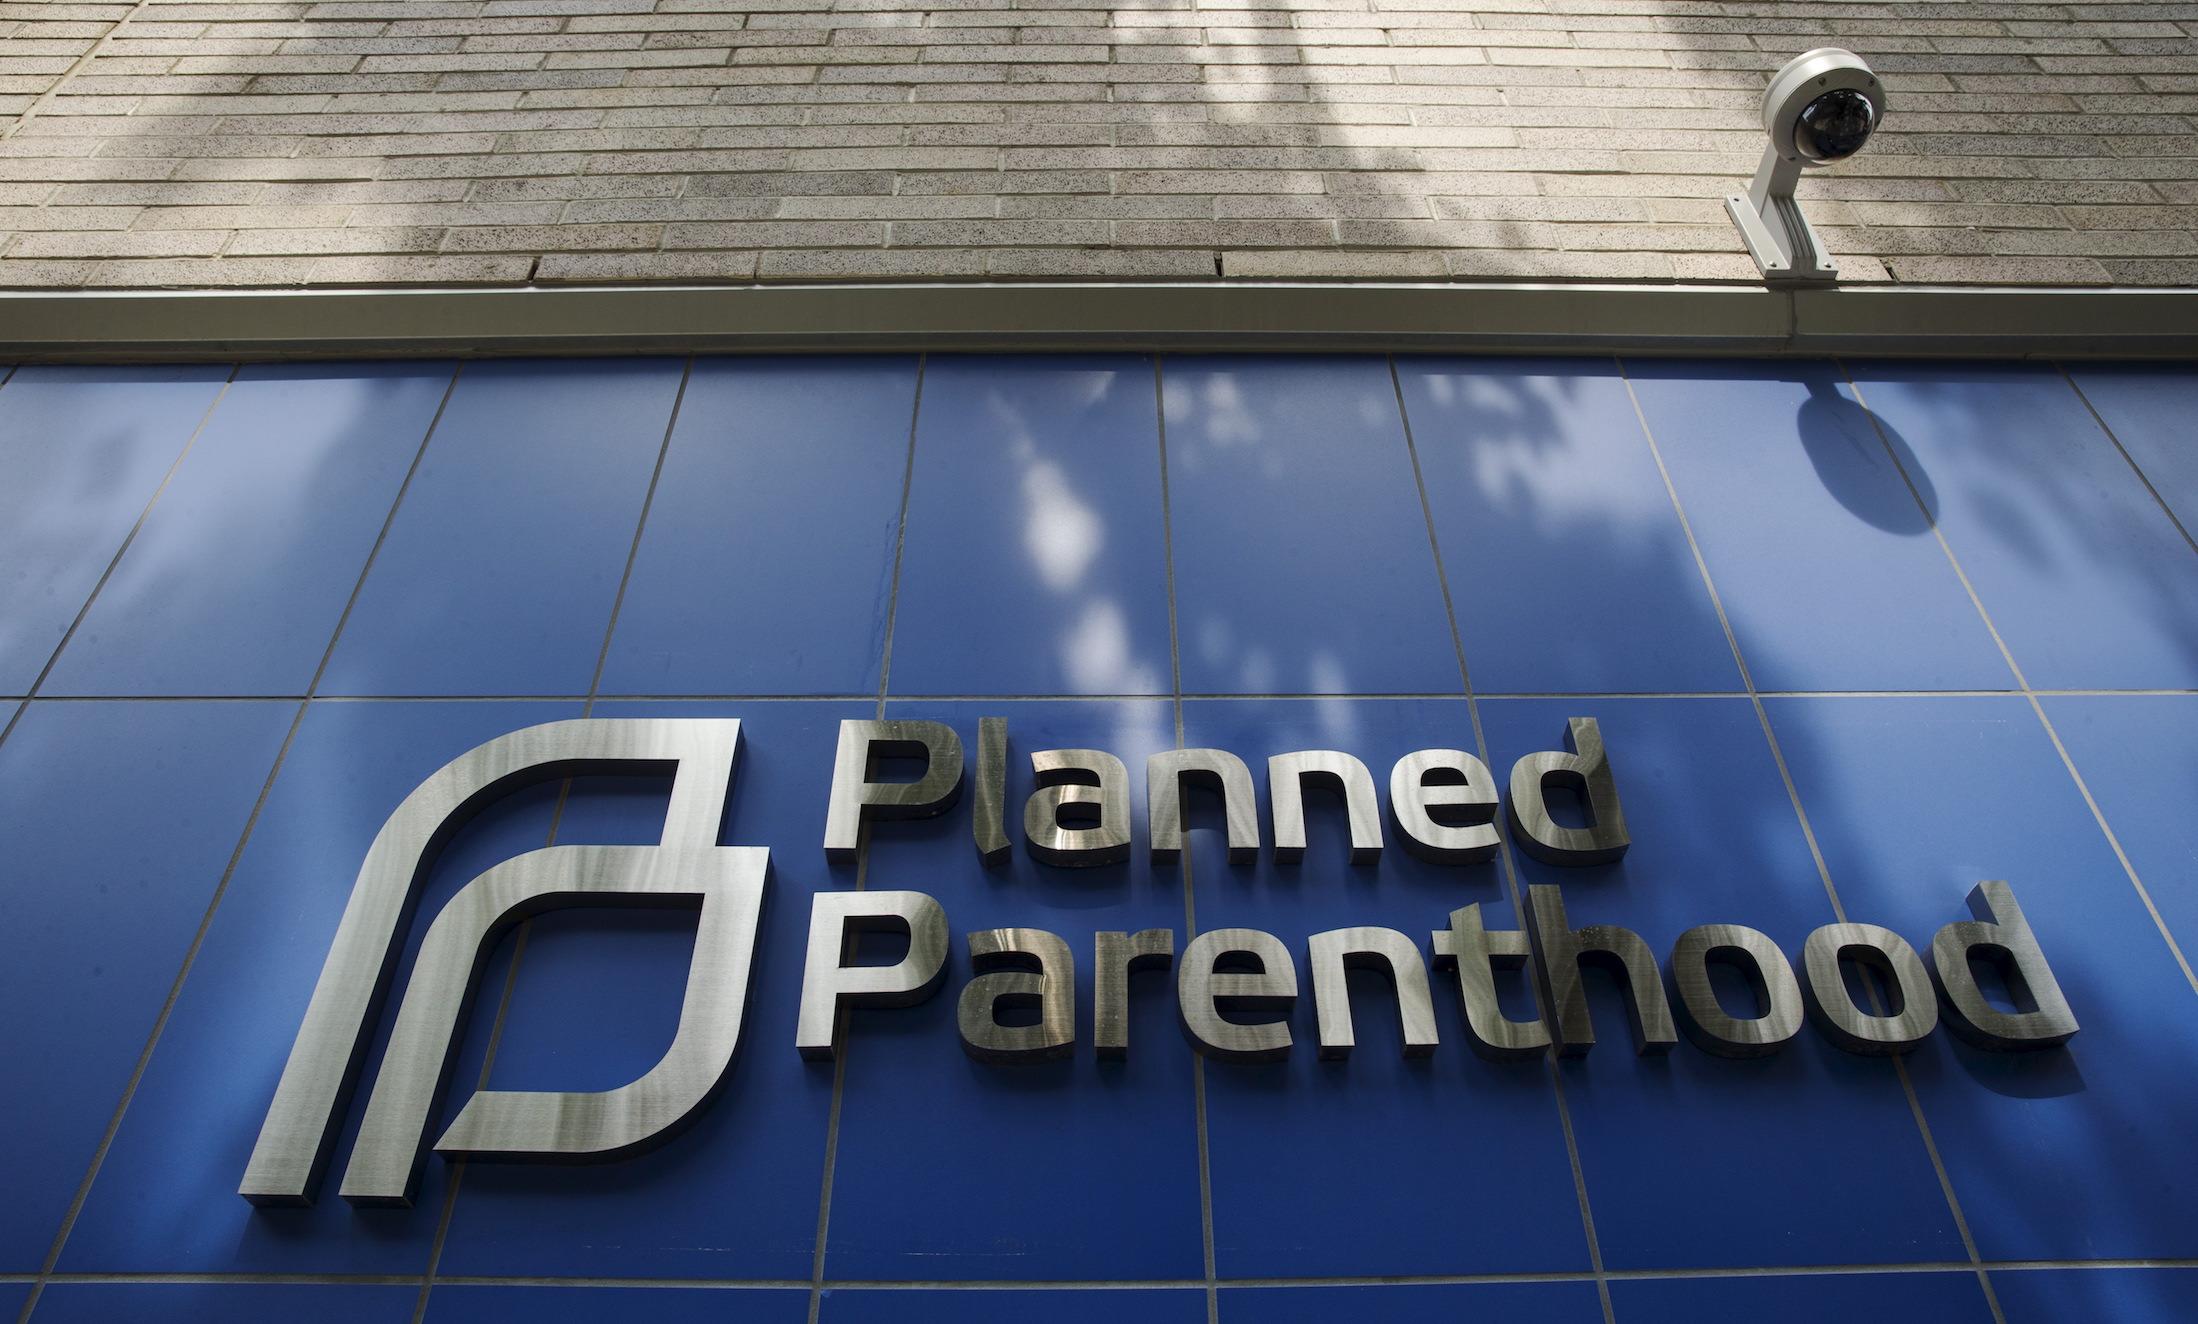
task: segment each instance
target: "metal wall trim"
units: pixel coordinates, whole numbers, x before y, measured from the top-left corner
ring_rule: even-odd
[[[1668,285],[1477,285],[1353,282],[1045,283],[1041,282],[212,291],[0,291],[0,359],[75,361],[870,350],[1065,350],[1458,351],[1605,354],[2185,357],[2198,354],[2198,290],[1929,287],[1795,289]]]

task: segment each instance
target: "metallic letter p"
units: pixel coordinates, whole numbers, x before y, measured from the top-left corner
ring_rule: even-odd
[[[393,975],[418,886],[442,845],[481,806],[525,784],[593,773],[675,774],[660,846],[551,846],[508,860],[473,879],[434,916],[411,973],[341,1189],[354,1205],[409,1205],[417,1185],[426,1126],[449,1075],[458,1020],[495,935],[526,915],[579,905],[699,906],[696,942],[675,1039],[656,1067],[621,1088],[595,1093],[479,1091],[434,1146],[448,1155],[561,1160],[616,1157],[648,1145],[692,1117],[721,1083],[739,1036],[768,870],[767,849],[716,845],[740,733],[735,719],[583,719],[537,725],[488,741],[445,766],[409,795],[380,830],[361,868],[239,1191],[259,1206],[311,1203]]]

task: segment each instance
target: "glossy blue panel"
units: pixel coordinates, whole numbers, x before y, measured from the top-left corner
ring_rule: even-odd
[[[2014,680],[1876,431],[1833,364],[1796,362],[1774,364],[1669,362],[1631,360],[1625,365],[1757,687],[1767,690],[2006,689]]]
[[[2065,1321],[2098,1320],[2126,1324],[2183,1324],[2191,1318],[2194,1300],[2198,1300],[2198,1273],[2187,1268],[2000,1271],[1993,1275],[1994,1286],[2008,1324],[2061,1324]]]
[[[1166,694],[1172,690],[1158,423],[1152,360],[1143,356],[1021,359],[932,357],[926,367],[909,494],[907,533],[895,624],[891,684],[896,694]]]
[[[28,1282],[19,1283],[0,1283],[0,1316],[12,1318],[19,1314],[23,1305],[29,1297],[33,1289],[33,1284]]]
[[[875,694],[883,649],[917,368],[914,358],[798,359],[698,359],[687,388],[626,594],[602,684],[606,694]]]
[[[1090,1026],[1092,933],[1100,929],[1183,928],[1184,904],[1175,876],[1155,877],[1147,864],[1141,801],[1130,862],[1074,871],[1037,865],[1020,846],[1020,810],[1033,786],[1028,756],[1035,749],[1084,747],[1111,751],[1140,771],[1148,753],[1174,744],[1167,702],[896,705],[887,714],[952,721],[972,748],[979,715],[1009,715],[1013,859],[994,873],[980,868],[972,843],[969,804],[939,818],[879,826],[872,835],[866,886],[926,891],[942,902],[954,940],[945,987],[916,1008],[852,1012],[825,1274],[836,1279],[1057,1280],[1198,1278],[1203,1271],[1192,1072],[1163,976],[1140,976],[1132,991],[1131,1057],[1125,1062],[1096,1062]],[[967,932],[1009,926],[1041,928],[1062,935],[1077,959],[1078,1047],[1071,1060],[1004,1067],[971,1061],[959,1047],[954,1010],[969,971]]]
[[[1597,972],[1587,980],[1599,1042],[1587,1056],[1564,1061],[1562,1074],[1605,1265],[1614,1269],[1903,1262],[1966,1256],[1896,1074],[1888,1062],[1844,1054],[1807,1030],[1775,1057],[1736,1061],[1703,1053],[1684,1040],[1661,1059],[1635,1058],[1616,982]],[[1739,699],[1485,701],[1481,707],[1496,768],[1536,750],[1560,749],[1568,716],[1594,716],[1602,728],[1633,843],[1622,863],[1570,870],[1519,857],[1521,882],[1561,886],[1572,926],[1609,922],[1635,930],[1662,959],[1683,930],[1709,922],[1758,928],[1796,958],[1809,931],[1836,920],[1752,706]],[[1755,1163],[1705,1161],[1705,1155],[1778,1154],[1779,1190],[1807,1191],[1807,1199],[1767,1198],[1763,1172]]]
[[[808,1290],[557,1287],[438,1284],[430,1295],[425,1317],[426,1324],[598,1324],[605,1320],[645,1319],[663,1324],[722,1324],[729,1320],[751,1324],[799,1324],[807,1318]]]
[[[2198,799],[2198,696],[2053,697],[2042,701],[2063,743],[2166,923],[2187,956],[2198,947],[2198,818],[2189,809]]]
[[[0,1166],[9,1195],[0,1205],[0,1272],[39,1269],[98,1145],[234,849],[296,708],[286,704],[89,704],[34,703],[0,750],[0,855],[8,882],[0,894],[0,1050],[16,1085],[0,1092]]]
[[[2069,369],[2074,382],[2126,453],[2187,530],[2198,529],[2198,448],[2190,444],[2192,417],[2198,417],[2198,380],[2186,365],[2133,364],[2129,365],[2085,365]]]
[[[1909,1059],[1909,1068],[1954,1188],[1985,1260],[2191,1256],[2187,1173],[2198,1167],[2198,1133],[2187,1124],[2190,1081],[2198,1076],[2198,1019],[2190,1015],[2193,992],[2123,873],[2039,722],[2018,698],[1779,700],[1769,706],[1796,783],[1850,917],[1894,928],[1920,949],[1944,923],[1969,918],[1963,898],[1979,879],[2006,879],[2025,911],[2082,1028],[2064,1050],[2014,1054],[1973,1051],[1943,1029]]]
[[[0,585],[0,693],[27,693],[219,392],[230,370],[217,365],[77,367],[19,367],[0,390]]]
[[[1461,680],[1390,372],[1384,358],[1170,358],[1165,387],[1175,578],[1185,693],[1456,693]]]
[[[1702,1279],[1620,1280],[1609,1284],[1615,1316],[1629,1324],[1694,1324],[1706,1320],[1777,1320],[1785,1324],[1849,1324],[1861,1318],[1892,1324],[1926,1320],[1933,1324],[1986,1324],[1994,1318],[1973,1271],[1933,1273],[1736,1277]]]
[[[1191,796],[1191,868],[1200,930],[1245,926],[1275,933],[1297,958],[1301,996],[1291,1021],[1296,1044],[1286,1064],[1207,1064],[1206,1080],[1217,1271],[1224,1277],[1344,1276],[1582,1270],[1590,1264],[1554,1096],[1542,1063],[1484,1063],[1466,1048],[1455,978],[1431,975],[1443,1045],[1431,1059],[1405,1060],[1388,979],[1372,972],[1350,976],[1358,1048],[1347,1062],[1319,1061],[1306,940],[1314,932],[1359,925],[1395,927],[1423,948],[1454,906],[1482,902],[1491,927],[1507,926],[1510,907],[1493,865],[1460,868],[1423,863],[1393,841],[1377,866],[1351,866],[1337,797],[1316,790],[1307,797],[1308,851],[1300,866],[1277,867],[1269,850],[1253,865],[1228,865],[1217,797],[1201,792]],[[1464,700],[1406,701],[1196,701],[1185,705],[1185,744],[1228,749],[1246,759],[1262,792],[1263,837],[1272,845],[1265,795],[1267,755],[1301,749],[1343,749],[1365,760],[1384,794],[1392,761],[1417,747],[1474,745]]]
[[[33,1315],[39,1324],[107,1324],[120,1320],[159,1320],[171,1324],[228,1324],[241,1319],[312,1319],[318,1324],[401,1324],[410,1319],[419,1295],[417,1286],[352,1284],[136,1283],[87,1284],[63,1283],[47,1285]]]
[[[314,1208],[257,1210],[234,1194],[361,862],[384,819],[419,783],[452,758],[497,735],[535,723],[578,715],[578,703],[315,703],[297,734],[60,1262],[64,1271],[260,1272],[417,1274],[424,1271],[444,1196],[446,1164],[428,1157],[416,1209],[355,1211],[335,1193],[365,1099],[353,1099]],[[494,802],[446,847],[422,887],[417,915],[430,917],[451,894],[489,865],[547,842],[559,788],[545,783]],[[476,1080],[496,999],[477,997],[452,1080]],[[386,1008],[361,1081],[370,1081],[391,1018]],[[416,918],[396,978],[403,981],[426,922]],[[502,958],[485,971],[480,988],[502,988]],[[444,1100],[446,1117],[463,1100]]]
[[[2057,371],[2041,365],[1859,364],[1853,370],[1857,387],[1896,445],[1913,457],[1908,469],[1936,512],[1941,530],[2029,683],[2038,688],[2198,688],[2198,555]]]
[[[1588,692],[1737,690],[1741,684],[1723,629],[1616,366],[1592,361],[1399,358],[1396,364],[1473,684],[1482,692]]]
[[[687,1132],[646,1155],[602,1166],[473,1165],[467,1174],[440,1265],[442,1273],[462,1275],[806,1279],[812,1269],[832,1075],[802,1063],[793,1048],[811,893],[835,884],[820,851],[839,719],[871,716],[873,703],[623,704],[598,704],[597,716],[737,716],[744,725],[724,843],[771,848],[772,873],[741,1047],[724,1089]],[[662,1056],[676,1026],[693,945],[692,912],[575,910],[542,916],[532,921],[490,1083],[503,1089],[611,1089],[640,1076]],[[663,829],[664,793],[651,784],[626,797],[568,801],[560,840],[654,843]]]
[[[684,368],[677,360],[613,360],[466,364],[332,656],[320,691],[327,694],[576,695],[588,691]]]
[[[280,695],[305,693],[452,376],[448,364],[298,364],[243,367],[60,660],[42,692],[68,694]]]
[[[1223,1289],[1217,1297],[1222,1324],[1323,1324],[1346,1319],[1359,1324],[1419,1324],[1432,1320],[1500,1319],[1511,1324],[1592,1324],[1603,1319],[1597,1289],[1589,1282],[1349,1287]]]
[[[1127,1317],[1145,1324],[1198,1324],[1206,1319],[1205,1293],[1200,1290],[1117,1289],[1072,1291],[998,1290],[943,1290],[901,1291],[840,1289],[822,1294],[821,1324],[1025,1324],[1036,1319],[1052,1324],[1116,1324]]]

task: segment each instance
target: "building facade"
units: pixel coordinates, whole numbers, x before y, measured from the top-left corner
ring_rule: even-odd
[[[0,225],[0,1047],[0,1309],[37,1324],[124,1319],[974,1321],[1606,1320],[2189,1320],[2198,1309],[2198,974],[2198,480],[2188,6],[1427,3],[967,4],[553,0],[0,6]],[[1838,288],[1765,285],[1722,208],[1763,149],[1756,100],[1788,53],[1835,41],[1867,55],[1892,104],[1880,141],[1800,194],[1843,271]]]

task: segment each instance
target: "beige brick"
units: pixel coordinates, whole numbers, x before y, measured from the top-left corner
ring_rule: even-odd
[[[2198,283],[2198,10],[2160,5],[1926,4],[1830,12],[1786,0],[1719,6],[1662,0],[1166,0],[1125,10],[1114,0],[538,0],[355,0],[129,4],[0,0],[0,229],[14,248],[0,266],[26,285],[464,281],[546,281],[1117,278],[1244,279],[1674,280],[1755,284],[1720,198],[1744,184],[1760,146],[1755,104],[1768,72],[1800,47],[1840,39],[1872,54],[1896,109],[1870,152],[1805,181],[1802,198],[1850,281]]]
[[[552,254],[542,257],[533,279],[540,283],[749,281],[755,278],[758,254],[749,252],[570,254]]]

